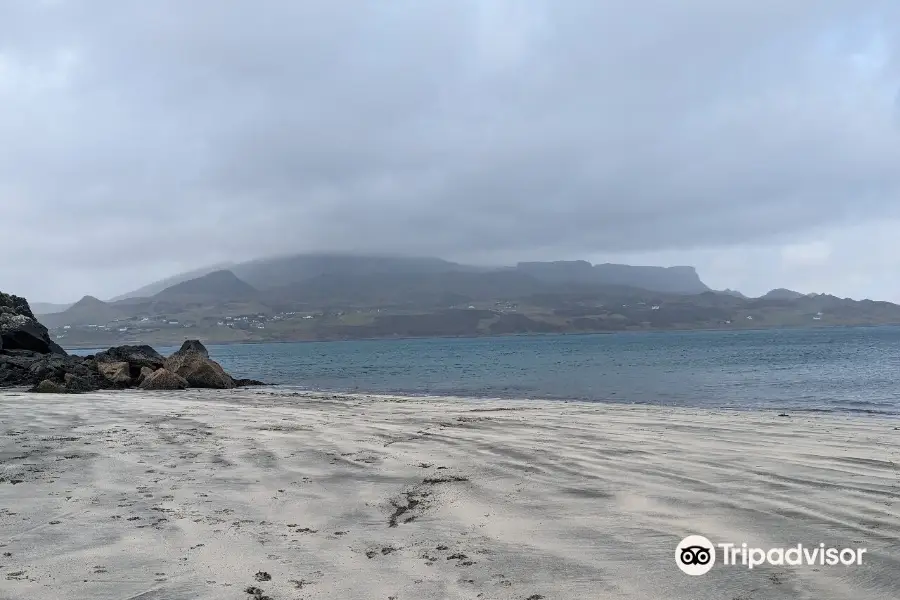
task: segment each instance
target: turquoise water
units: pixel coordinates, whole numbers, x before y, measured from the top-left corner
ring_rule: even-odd
[[[663,332],[586,335],[352,341],[209,346],[212,357],[234,374],[305,389],[421,395],[454,395],[472,397],[521,397],[727,408],[761,408],[775,410],[900,414],[900,327],[788,330]],[[174,348],[158,348],[166,354]]]

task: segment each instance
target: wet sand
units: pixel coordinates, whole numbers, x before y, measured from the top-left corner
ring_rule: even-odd
[[[841,416],[761,413],[534,401],[422,399],[244,390],[170,393],[121,392],[63,396],[0,392],[0,598],[5,600],[246,599],[511,599],[768,600],[784,598],[896,600],[900,589],[900,420]],[[692,578],[679,571],[674,560],[676,543],[689,534],[702,534],[716,542],[746,542],[764,547],[819,544],[868,548],[861,566],[716,567],[707,575]]]

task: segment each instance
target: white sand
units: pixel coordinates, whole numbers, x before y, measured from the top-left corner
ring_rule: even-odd
[[[531,401],[481,401],[290,394],[270,390],[171,394],[131,392],[65,396],[0,393],[0,598],[20,600],[251,599],[244,589],[255,585],[274,600],[309,598],[418,600],[431,598],[550,599],[895,599],[900,598],[900,423],[896,420],[692,410]],[[677,542],[688,534],[766,547],[804,543],[867,547],[862,566],[737,568],[718,565],[702,578],[683,575],[673,561]],[[257,571],[270,573],[270,581],[256,582]]]

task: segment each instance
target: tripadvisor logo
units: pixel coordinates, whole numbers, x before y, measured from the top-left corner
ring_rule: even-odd
[[[714,565],[716,557],[714,545],[707,538],[697,535],[692,535],[683,539],[678,545],[676,549],[676,562],[679,568],[685,573],[693,576],[706,574]]]
[[[844,548],[826,547],[824,543],[812,546],[797,545],[786,548],[781,547],[765,549],[756,547],[751,547],[746,544],[725,543],[713,544],[706,536],[692,535],[685,538],[678,544],[675,554],[676,564],[684,573],[694,576],[707,574],[717,562],[717,551],[723,566],[741,566],[750,569],[761,565],[790,566],[812,565],[817,566],[846,566],[861,565],[866,548]]]

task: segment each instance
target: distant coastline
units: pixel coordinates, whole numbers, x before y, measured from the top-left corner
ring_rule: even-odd
[[[900,322],[877,324],[832,324],[765,326],[731,328],[721,327],[693,327],[662,329],[636,329],[609,331],[578,331],[509,333],[497,334],[491,333],[460,335],[387,336],[375,337],[350,337],[319,339],[268,340],[204,341],[207,345],[221,347],[284,344],[299,344],[370,341],[374,342],[442,339],[491,339],[556,337],[560,336],[571,337],[582,337],[602,335],[668,334],[694,332],[745,332],[841,329],[863,329],[900,327]],[[102,350],[113,345],[134,344],[146,344],[156,347],[171,347],[178,346],[180,342],[150,343],[137,339],[130,340],[114,340],[111,345],[79,344],[61,346],[66,350]]]
[[[654,331],[727,330],[900,324],[900,305],[887,302],[841,298],[826,294],[805,294],[779,287],[755,299],[730,290],[716,291],[704,284],[693,267],[653,267],[603,264],[597,266],[585,261],[531,262],[489,269],[426,258],[398,258],[355,256],[297,255],[182,275],[146,286],[120,299],[105,301],[87,295],[62,312],[38,316],[56,343],[73,348],[103,347],[138,341],[158,346],[177,345],[186,336],[217,345],[320,341],[500,337],[510,335],[572,335]]]

